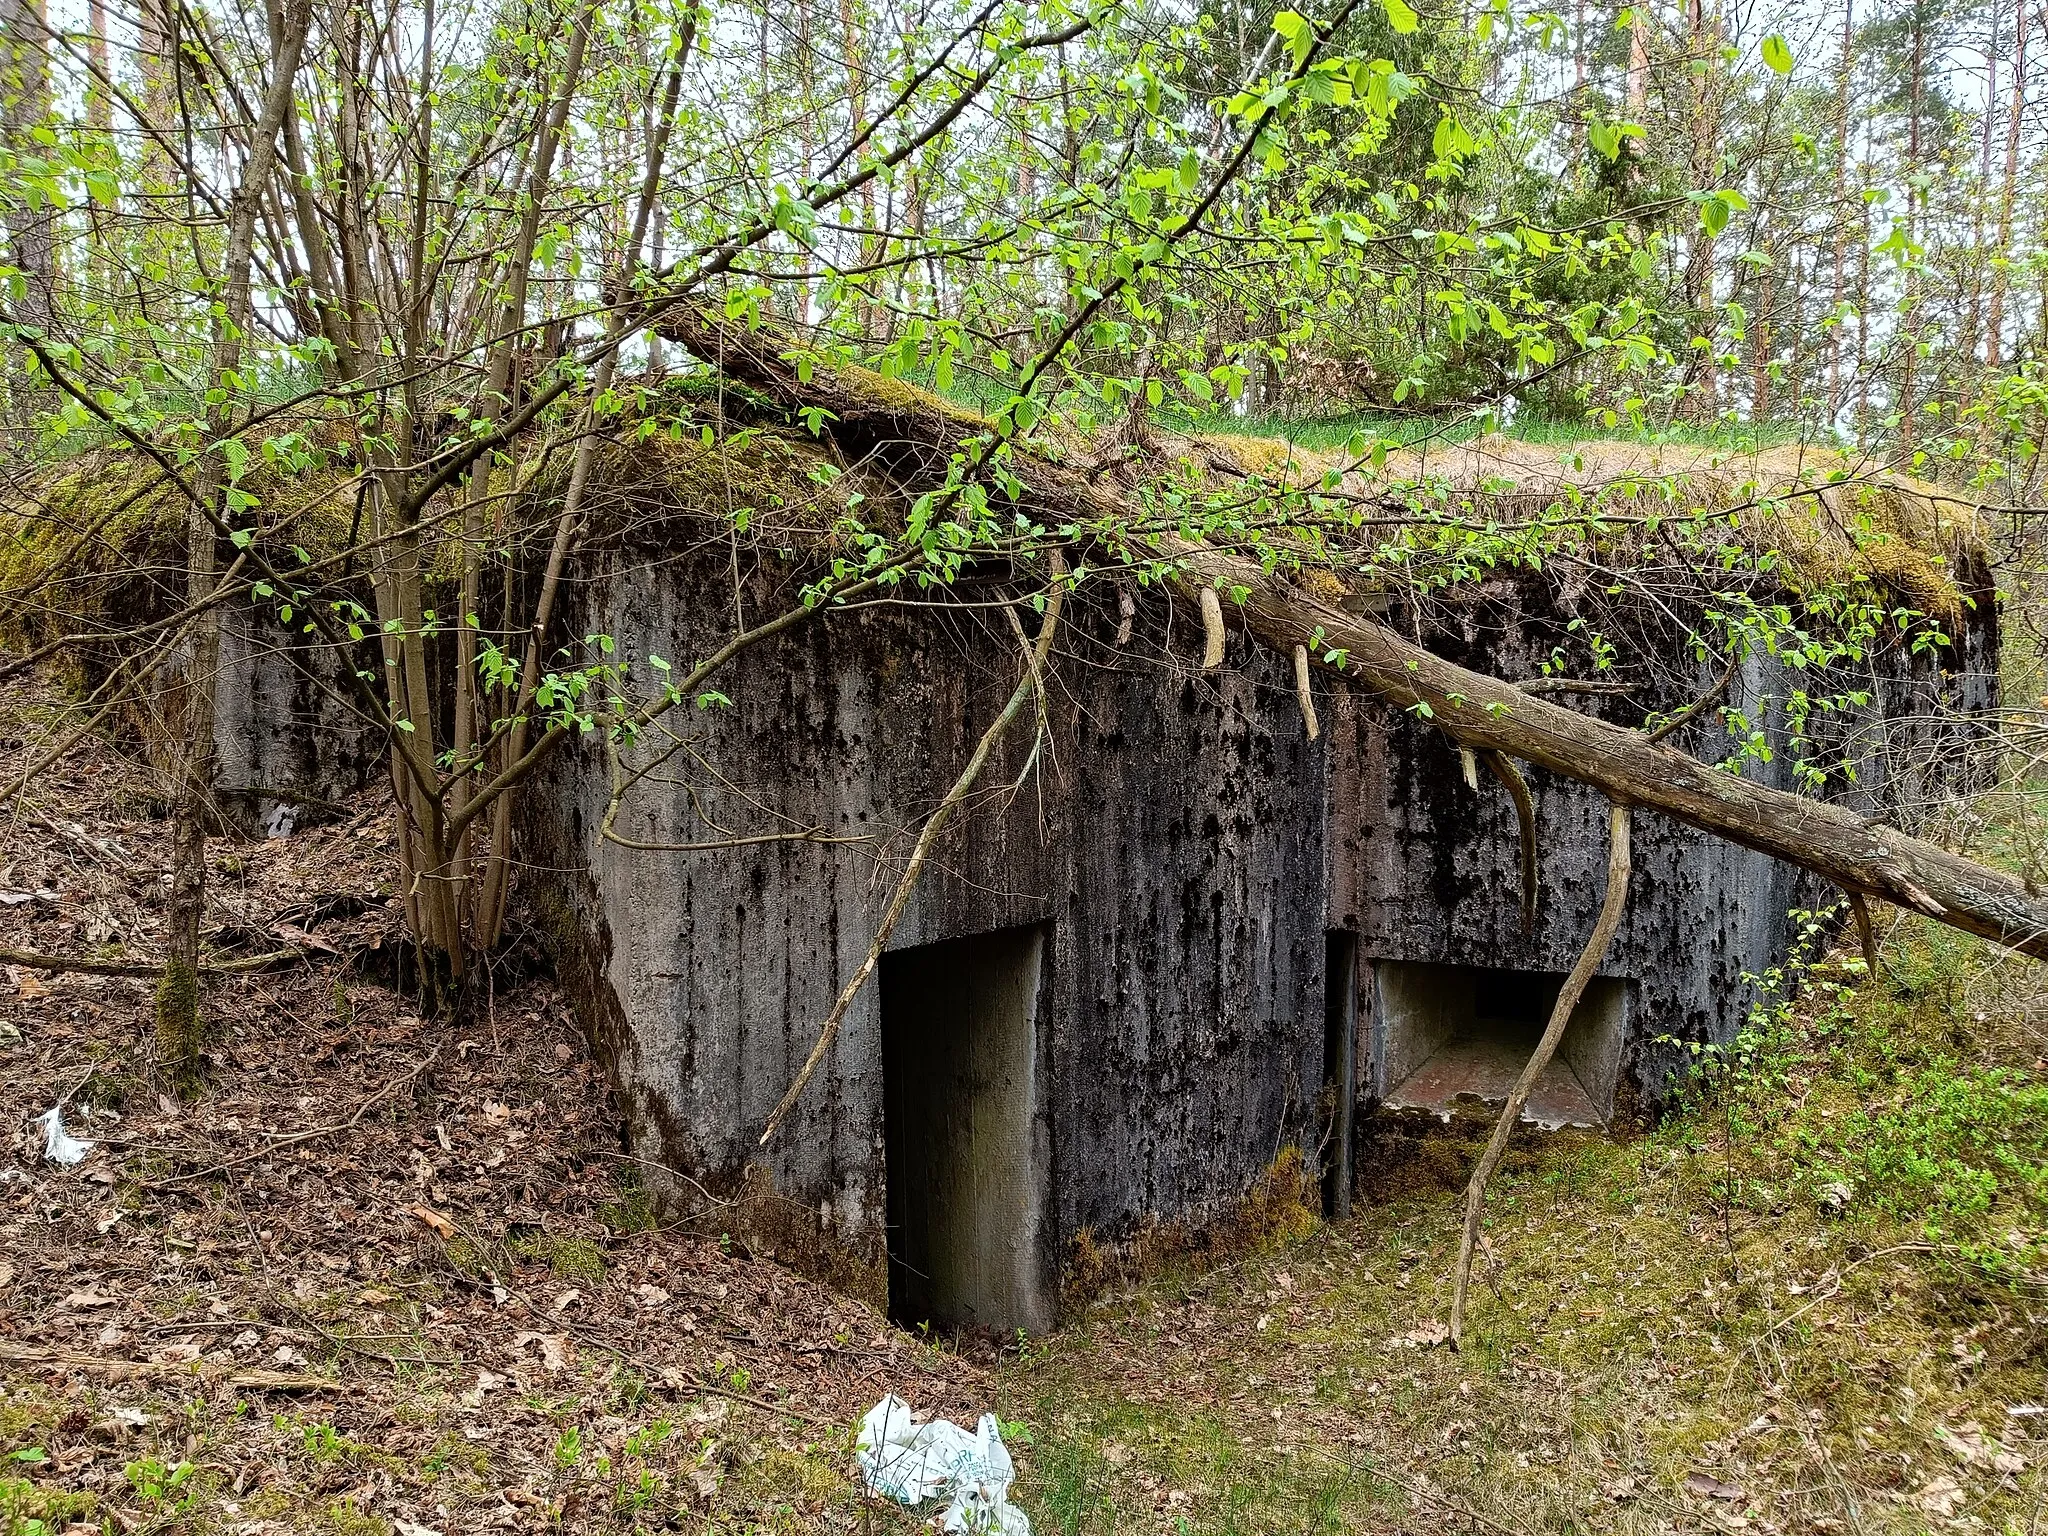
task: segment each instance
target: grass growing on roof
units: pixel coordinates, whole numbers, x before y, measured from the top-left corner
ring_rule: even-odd
[[[1166,430],[1194,435],[1216,434],[1278,438],[1317,452],[1340,452],[1355,434],[1404,446],[1429,441],[1447,445],[1470,442],[1488,431],[1476,418],[1361,410],[1323,414],[1282,409],[1196,409],[1170,404],[1153,413],[1153,420]],[[1718,423],[1709,427],[1678,423],[1659,428],[1619,422],[1611,428],[1593,420],[1560,418],[1523,411],[1492,429],[1502,436],[1532,445],[1557,446],[1596,442],[1699,447],[1731,452],[1751,452],[1801,441],[1797,427],[1779,424]]]

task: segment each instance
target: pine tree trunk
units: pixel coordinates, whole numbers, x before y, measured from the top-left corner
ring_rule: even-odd
[[[1709,17],[1706,0],[1688,0],[1688,52],[1695,64],[1694,87],[1691,122],[1693,153],[1691,165],[1693,188],[1706,191],[1717,178],[1719,155],[1717,111],[1713,100],[1717,26]],[[1719,327],[1715,304],[1716,237],[1703,226],[1694,231],[1688,263],[1688,301],[1707,346],[1698,358],[1693,414],[1700,424],[1711,424],[1719,415],[1716,347]]]
[[[1829,349],[1827,415],[1831,429],[1838,420],[1842,404],[1842,360],[1845,324],[1840,315],[1846,293],[1848,232],[1851,226],[1851,213],[1847,198],[1847,174],[1852,126],[1851,85],[1854,29],[1854,0],[1845,0],[1837,85],[1838,132],[1834,173],[1833,204],[1834,233],[1833,250],[1833,279],[1829,314],[1833,317]]]
[[[2024,0],[2017,0],[2014,9],[2014,65],[2009,114],[2006,126],[2005,159],[1999,198],[1995,253],[2010,256],[2011,248],[2021,133],[2026,103],[2027,26]],[[2002,262],[1993,266],[1986,309],[1985,332],[1986,370],[1995,375],[2002,365],[2002,341],[2008,285],[2008,267]]]
[[[43,0],[0,0],[0,123],[0,137],[19,160],[42,160],[51,152],[35,138],[51,116],[50,43]],[[54,331],[57,276],[54,208],[46,203],[38,208],[23,200],[11,200],[6,217],[10,262],[21,274],[19,296],[10,305],[19,323],[48,337]],[[29,384],[24,353],[12,346],[7,361],[10,423],[20,432],[28,432],[45,399],[45,390]]]
[[[1916,444],[1915,415],[1918,362],[1918,313],[1921,294],[1917,257],[1907,264],[1900,322],[1901,359],[1899,388],[1896,409],[1899,418],[1898,445],[1902,457],[1910,457]],[[1909,247],[1919,242],[1921,195],[1913,185],[1921,163],[1921,121],[1924,96],[1924,26],[1920,10],[1915,7],[1910,34],[1908,150],[1906,168],[1906,237]]]
[[[1976,187],[1970,198],[1970,312],[1962,340],[1962,356],[1975,363],[1985,330],[1985,257],[1996,252],[1985,251],[1985,199],[1991,195],[1991,131],[1999,114],[1999,4],[1991,3],[1991,47],[1985,48],[1985,115],[1976,158]]]

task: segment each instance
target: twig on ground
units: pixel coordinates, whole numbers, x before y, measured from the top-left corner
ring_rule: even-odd
[[[284,1136],[261,1149],[244,1154],[207,1168],[144,1184],[143,1189],[161,1190],[215,1175],[244,1164],[271,1156],[288,1147],[323,1137],[353,1127],[371,1109],[417,1078],[438,1059],[441,1048],[437,1045],[411,1070],[387,1084],[367,1098],[343,1121]]]
[[[211,1385],[225,1385],[243,1390],[320,1391],[349,1391],[347,1382],[261,1369],[231,1369],[198,1362],[140,1362],[111,1359],[73,1350],[22,1346],[0,1341],[0,1360],[15,1364],[56,1366],[71,1370],[90,1370],[120,1378],[141,1379],[197,1378]]]
[[[102,960],[48,955],[0,947],[0,962],[37,970],[146,978],[160,976],[164,970],[164,963]],[[198,969],[202,975],[232,974],[253,971],[305,956],[312,952],[304,949],[289,949],[234,960],[202,962]]]

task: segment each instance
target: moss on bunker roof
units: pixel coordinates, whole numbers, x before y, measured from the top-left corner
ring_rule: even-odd
[[[1391,451],[1380,466],[1360,469],[1343,453],[1315,450],[1279,438],[1209,433],[1184,443],[1213,469],[1220,455],[1247,476],[1312,491],[1333,471],[1343,492],[1409,506],[1426,517],[1452,514],[1510,524],[1544,516],[1726,518],[1732,534],[1753,550],[1781,554],[1797,588],[1808,590],[1843,580],[1866,579],[1938,619],[1957,618],[1966,596],[1958,573],[1988,562],[1984,506],[1871,459],[1828,447],[1790,445],[1747,451],[1595,440],[1564,446],[1530,443],[1495,435],[1463,443]]]
[[[1831,449],[1790,445],[1750,453],[1596,440],[1559,448],[1498,437],[1391,453],[1377,468],[1353,469],[1346,458],[1275,438],[1214,433],[1186,439],[1155,433],[1153,464],[1214,485],[1244,477],[1312,491],[1334,470],[1344,493],[1415,509],[1422,521],[1447,515],[1510,524],[1548,515],[1640,521],[1644,516],[1726,518],[1732,541],[1780,554],[1794,591],[1863,579],[1937,619],[1954,620],[1985,561],[1983,509],[1925,482]],[[885,527],[902,499],[878,472],[842,465],[828,443],[793,425],[716,425],[633,433],[606,446],[591,486],[595,533],[643,545],[689,537],[677,520],[737,522],[761,545],[794,554],[832,548],[848,515]],[[105,590],[142,566],[180,565],[187,502],[153,462],[133,450],[103,447],[52,468],[39,496],[0,507],[0,592],[36,591],[46,607],[80,616],[101,612]],[[259,463],[243,485],[258,495],[277,539],[321,556],[341,549],[355,524],[361,472],[332,452],[296,475]],[[491,471],[490,496],[528,509],[513,521],[545,524],[567,483],[570,454],[555,450]],[[883,409],[941,413],[967,433],[987,429],[987,418],[906,381],[858,368],[840,371],[839,380]],[[460,561],[446,497],[427,552],[430,579],[455,579]]]

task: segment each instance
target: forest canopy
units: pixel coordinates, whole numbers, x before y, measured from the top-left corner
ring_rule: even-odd
[[[139,692],[167,699],[184,749],[164,1028],[174,1043],[193,1018],[222,610],[251,603],[292,643],[340,657],[332,688],[388,741],[409,925],[453,982],[501,937],[513,884],[514,800],[552,752],[604,751],[622,783],[673,712],[717,711],[719,668],[750,645],[851,601],[992,580],[1051,626],[1062,596],[1103,575],[1197,592],[1213,666],[1228,610],[1265,643],[1351,677],[1476,749],[1549,761],[1520,725],[1553,706],[1512,692],[1467,724],[1402,678],[1421,668],[1367,621],[1302,605],[1366,588],[1415,607],[1495,573],[1575,560],[1610,588],[1688,615],[1675,650],[1635,661],[1708,678],[1766,652],[1815,680],[1782,704],[1810,788],[1835,771],[1803,725],[1856,699],[1828,670],[1887,640],[1938,654],[1965,602],[1950,562],[2023,535],[2047,393],[2041,90],[2048,16],[2001,4],[1520,6],[1343,0],[1323,10],[1062,0],[655,7],[621,0],[5,4],[4,366],[15,669],[91,652],[88,686],[42,762]],[[686,444],[723,464],[799,465],[826,528],[801,606],[749,619],[709,658],[623,654],[610,636],[561,633],[560,595],[605,526],[625,453]],[[1761,842],[1846,884],[2032,948],[2042,914],[2018,881],[1916,851],[1845,822],[1807,828],[1831,846]],[[1555,755],[1607,789],[1737,837],[1759,816],[1650,792],[1640,775],[1690,782],[1658,719]],[[1722,766],[1773,750],[1767,732],[1709,692],[1677,715],[1718,719]],[[80,575],[116,567],[149,587],[125,613],[80,605]],[[761,508],[724,494],[698,508],[747,536]],[[1588,631],[1572,671],[1615,666],[1617,638]],[[175,538],[126,546],[142,507]]]

